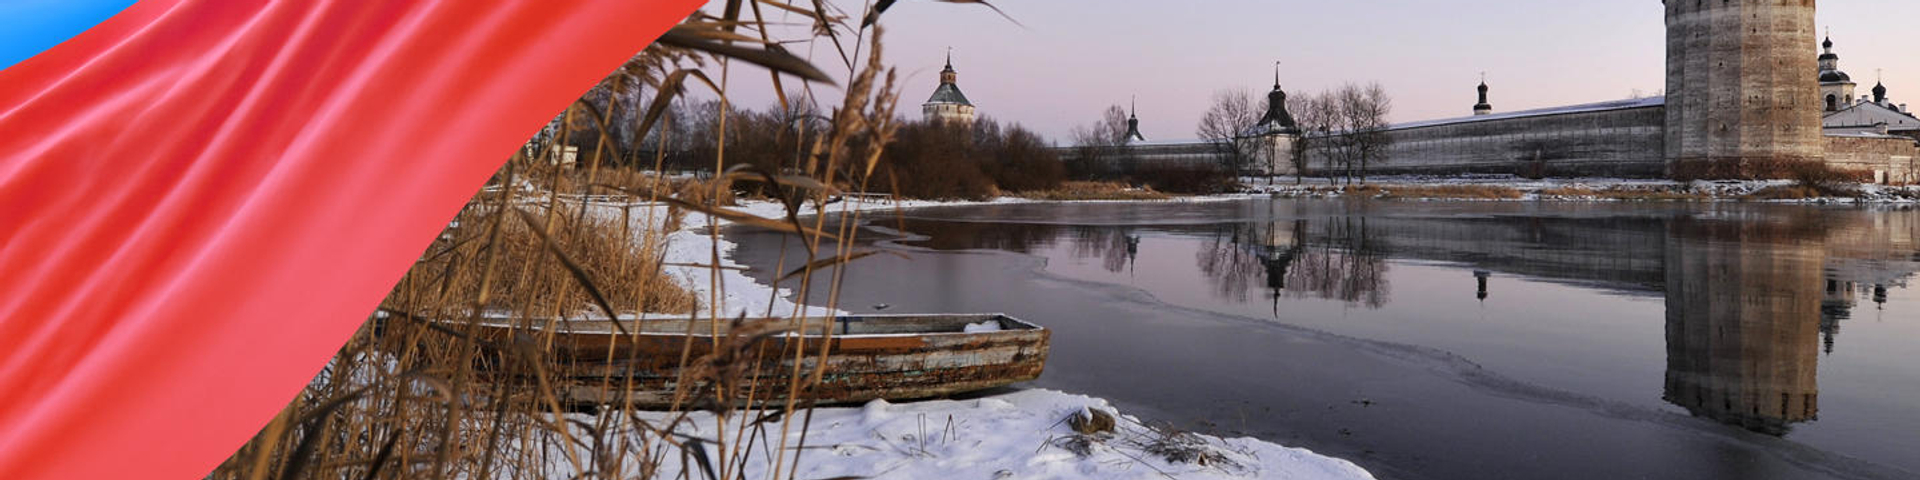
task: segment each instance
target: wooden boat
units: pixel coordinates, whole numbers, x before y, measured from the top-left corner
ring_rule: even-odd
[[[536,325],[500,320],[479,324],[479,336],[494,344],[515,339],[540,345],[556,367],[560,401],[575,405],[633,404],[637,408],[663,408],[674,405],[684,363],[694,376],[695,387],[711,386],[714,371],[731,368],[754,380],[757,392],[750,401],[741,393],[735,403],[783,403],[795,370],[793,347],[801,347],[806,357],[798,363],[803,389],[815,371],[822,342],[828,343],[824,376],[798,397],[821,404],[846,404],[880,399],[897,400],[934,398],[1035,380],[1043,371],[1051,333],[1045,328],[1002,314],[969,315],[855,315],[813,319],[795,335],[788,319],[709,322],[705,320],[554,321]],[[716,344],[731,348],[713,356]],[[680,393],[682,406],[695,403]]]

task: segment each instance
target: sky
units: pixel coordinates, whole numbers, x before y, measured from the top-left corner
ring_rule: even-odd
[[[1272,87],[1275,61],[1280,61],[1281,82],[1289,93],[1322,90],[1349,82],[1381,82],[1393,99],[1395,123],[1470,115],[1481,73],[1485,72],[1496,113],[1658,94],[1664,90],[1665,39],[1662,6],[1653,0],[998,0],[994,4],[1018,21],[1018,26],[983,6],[918,0],[901,0],[886,13],[885,61],[897,67],[905,82],[901,111],[915,113],[935,88],[947,48],[952,48],[960,86],[982,115],[1023,125],[1063,144],[1074,127],[1090,123],[1109,105],[1125,105],[1136,95],[1144,135],[1157,140],[1196,138],[1194,130],[1214,91],[1240,87],[1263,93]],[[1818,25],[1831,30],[1842,65],[1866,96],[1881,68],[1893,100],[1920,99],[1920,65],[1913,49],[1920,44],[1920,0],[1820,0]],[[763,80],[729,84],[734,103],[754,108],[774,102],[770,85]],[[789,46],[836,73],[829,44]],[[832,2],[857,13],[859,1]],[[1818,44],[1808,44],[1807,56],[1818,55]],[[718,1],[706,10],[718,14]]]

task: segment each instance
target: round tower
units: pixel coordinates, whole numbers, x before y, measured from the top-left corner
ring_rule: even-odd
[[[1820,89],[1817,57],[1809,51],[1818,39],[1815,29],[1816,0],[1663,0],[1668,41],[1665,156],[1670,175],[1681,178],[1735,178],[1778,177],[1793,162],[1820,161],[1823,156]]]
[[[970,125],[974,122],[976,108],[961,91],[957,84],[957,72],[953,67],[951,50],[949,50],[945,67],[940,73],[941,82],[927,102],[923,104],[923,116],[926,122],[955,122],[962,125]]]

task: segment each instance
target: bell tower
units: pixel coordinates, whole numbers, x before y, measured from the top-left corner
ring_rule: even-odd
[[[1819,65],[1811,47],[1817,44],[1815,21],[1816,0],[1663,0],[1667,33],[1666,161],[1669,175],[1678,178],[1739,178],[1778,177],[1794,162],[1821,161],[1825,150],[1821,119],[1822,101],[1817,73]]]

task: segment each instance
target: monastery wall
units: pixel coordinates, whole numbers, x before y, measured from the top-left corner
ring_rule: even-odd
[[[1920,171],[1916,171],[1916,158],[1920,158],[1920,150],[1913,139],[1897,136],[1875,135],[1826,135],[1825,161],[1834,167],[1859,173],[1861,177],[1878,183],[1901,184],[1911,184],[1920,183]]]
[[[1431,174],[1492,173],[1560,177],[1578,176],[1657,177],[1664,175],[1664,111],[1656,99],[1634,103],[1626,108],[1571,110],[1566,112],[1531,115],[1512,114],[1402,125],[1388,132],[1392,139],[1386,161],[1369,166],[1372,174]],[[1318,170],[1330,168],[1324,155],[1315,154],[1309,167]]]

